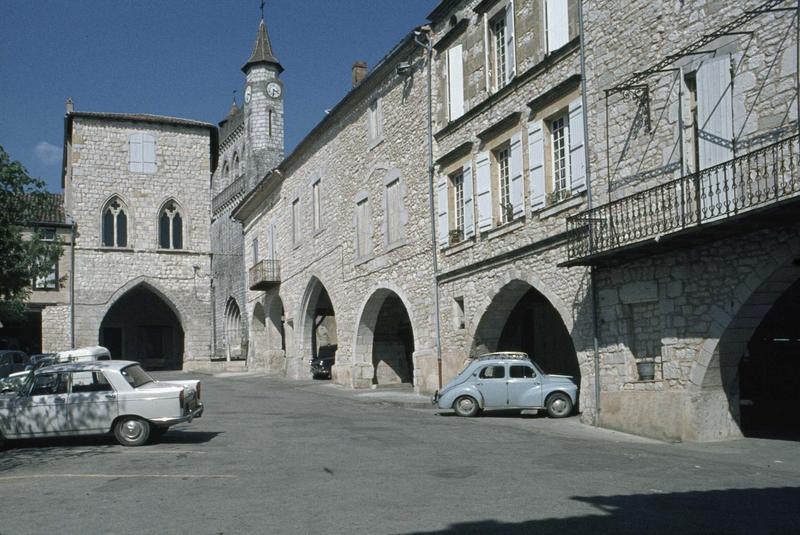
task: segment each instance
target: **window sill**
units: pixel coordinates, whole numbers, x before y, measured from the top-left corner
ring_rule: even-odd
[[[468,249],[474,246],[475,242],[474,236],[453,244],[450,244],[442,248],[443,253],[447,256],[453,255]]]
[[[522,227],[525,221],[524,217],[519,217],[519,218],[489,230],[485,234],[486,239],[493,239],[504,235],[514,231]]]
[[[100,246],[97,250],[104,252],[116,252],[133,253],[135,252],[133,248],[123,247],[116,247]]]
[[[549,206],[537,212],[540,219],[545,219],[581,205],[584,201],[586,194],[585,192],[581,192],[557,203]]]
[[[169,254],[183,254],[187,252],[186,249],[168,249],[160,248],[156,250],[158,253]]]

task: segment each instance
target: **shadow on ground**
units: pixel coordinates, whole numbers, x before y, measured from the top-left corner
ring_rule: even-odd
[[[658,493],[616,496],[574,496],[572,500],[595,507],[598,513],[576,517],[533,520],[517,523],[507,523],[497,520],[487,520],[454,524],[443,530],[436,531],[414,532],[418,535],[481,534],[509,534],[552,533],[569,534],[628,533],[632,534],[719,533],[796,533],[800,515],[800,486],[760,489],[737,489],[672,493]],[[530,510],[535,511],[538,505],[532,502]]]

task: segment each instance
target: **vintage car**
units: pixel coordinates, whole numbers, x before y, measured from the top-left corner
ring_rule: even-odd
[[[21,351],[15,350],[2,350],[0,353],[0,378],[4,378],[16,372],[23,371],[29,362],[29,358],[27,354]]]
[[[512,352],[499,352],[484,355],[469,361],[466,366],[455,378],[434,394],[432,403],[440,409],[453,409],[458,416],[474,416],[483,410],[518,409],[545,409],[552,418],[568,417],[573,412],[577,399],[577,387],[572,377],[560,375],[549,375],[544,373],[537,364],[524,353]]]
[[[55,364],[32,372],[16,391],[0,394],[0,447],[6,439],[13,439],[113,433],[122,446],[139,446],[145,444],[151,436],[160,437],[170,427],[202,416],[204,407],[200,399],[202,385],[196,380],[160,381],[153,379],[137,362],[109,360]]]

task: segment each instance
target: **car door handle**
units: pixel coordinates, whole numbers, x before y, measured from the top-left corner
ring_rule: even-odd
[[[55,403],[59,403],[61,404],[65,403],[65,398],[58,397],[54,398],[54,400]]]
[[[110,393],[112,394],[107,394],[104,396],[108,399],[116,399],[116,394],[114,393]]]

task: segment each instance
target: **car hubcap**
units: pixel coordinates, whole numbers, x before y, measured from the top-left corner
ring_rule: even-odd
[[[566,409],[566,402],[562,399],[561,400],[560,398],[553,401],[552,405],[554,412],[558,413],[559,414],[563,413]]]
[[[139,438],[142,434],[144,430],[142,423],[134,420],[135,421],[128,421],[124,424],[123,428],[123,432],[124,436],[127,440],[133,441]]]
[[[470,412],[473,408],[473,404],[472,400],[468,399],[462,399],[459,403],[459,407],[461,411],[466,412]]]

